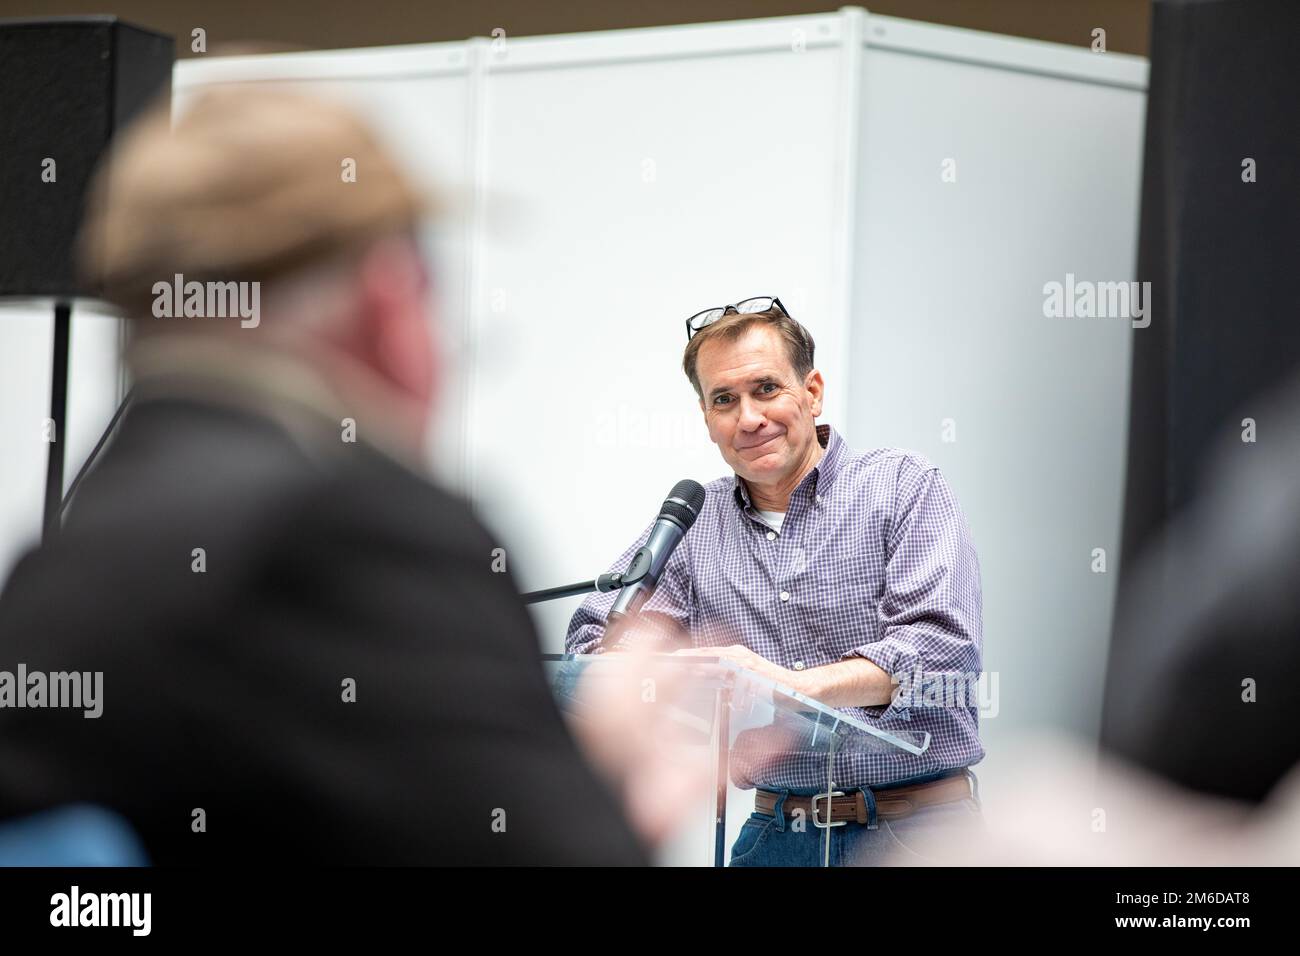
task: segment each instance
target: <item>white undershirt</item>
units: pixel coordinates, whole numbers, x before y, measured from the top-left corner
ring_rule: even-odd
[[[785,516],[785,512],[775,511],[765,511],[757,508],[758,512],[775,530],[780,531]]]

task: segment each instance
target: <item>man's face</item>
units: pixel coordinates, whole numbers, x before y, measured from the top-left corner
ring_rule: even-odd
[[[702,393],[701,405],[712,442],[717,444],[725,460],[744,480],[762,485],[777,484],[813,465],[820,451],[815,428],[815,418],[821,414],[823,380],[815,369],[800,381],[790,364],[784,341],[773,327],[755,324],[735,341],[712,341],[702,346],[697,357],[697,371]]]

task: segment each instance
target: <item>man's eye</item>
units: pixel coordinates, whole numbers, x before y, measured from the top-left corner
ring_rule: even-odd
[[[778,386],[774,383],[764,383],[761,387],[762,391],[772,390],[776,390]]]
[[[715,398],[715,405],[723,404],[727,402],[730,396],[722,395]]]

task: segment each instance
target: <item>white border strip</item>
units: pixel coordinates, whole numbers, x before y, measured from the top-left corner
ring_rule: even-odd
[[[835,14],[806,15],[594,32],[551,36],[508,38],[500,54],[491,58],[491,71],[497,72],[592,65],[604,63],[679,59],[725,54],[742,54],[752,52],[789,52],[795,31],[802,33],[804,49],[835,48],[840,45],[841,18]]]
[[[834,191],[838,197],[834,227],[836,236],[832,269],[835,285],[832,295],[831,312],[838,332],[840,361],[846,363],[839,373],[845,377],[847,387],[840,390],[835,410],[822,409],[826,420],[843,422],[847,420],[852,387],[847,365],[852,354],[851,343],[856,290],[856,238],[859,215],[858,188],[861,172],[859,159],[863,120],[862,106],[866,49],[864,39],[870,17],[861,7],[845,7],[840,10],[841,57],[838,84],[838,119]]]
[[[484,296],[482,286],[483,263],[486,256],[486,202],[490,92],[486,73],[492,42],[481,37],[467,41],[469,72],[465,118],[466,128],[466,150],[465,167],[473,197],[472,205],[464,223],[465,262],[461,325],[461,354],[470,358],[463,365],[461,420],[460,475],[461,491],[476,512],[478,505],[474,492],[478,475],[478,462],[474,444],[470,440],[477,419],[479,347]]]
[[[818,14],[532,37],[508,37],[485,58],[486,69],[492,73],[634,61],[660,61],[724,54],[788,51],[794,31],[803,31],[805,49],[839,48],[845,41],[844,30],[866,17],[865,45],[872,48],[1141,90],[1147,88],[1148,64],[1146,58],[1120,53],[1095,54],[1085,45],[1091,38],[1081,36],[1079,47],[884,16],[868,15],[862,7],[846,6],[834,14]],[[469,44],[484,37],[466,41],[179,60],[175,67],[175,79],[182,84],[246,81],[253,77],[268,80],[348,79],[466,73],[469,68]]]
[[[1148,83],[1149,64],[1146,58],[1122,53],[1094,53],[1082,43],[1091,41],[1091,36],[1081,37],[1081,46],[1075,46],[882,16],[871,16],[866,39],[868,47],[955,61],[1146,91]]]
[[[337,50],[256,54],[257,55],[183,59],[175,62],[173,78],[177,84],[186,85],[247,81],[251,79],[300,81],[425,76],[465,73],[467,69],[468,42],[446,42]]]

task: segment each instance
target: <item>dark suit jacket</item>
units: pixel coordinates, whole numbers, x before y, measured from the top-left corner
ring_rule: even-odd
[[[321,419],[321,441],[306,446],[266,418],[214,404],[158,397],[136,403],[74,501],[59,540],[20,561],[0,598],[0,670],[103,671],[103,715],[89,720],[76,710],[0,709],[0,819],[74,801],[90,801],[118,811],[137,828],[154,863],[245,863],[261,859],[331,863],[639,864],[645,860],[611,795],[584,764],[563,725],[540,666],[537,636],[509,575],[491,570],[493,540],[461,502],[362,442],[343,443],[336,424]],[[343,681],[355,680],[355,703],[343,702]],[[192,571],[196,547],[205,551],[206,572]],[[206,832],[193,832],[194,809],[206,814]]]

